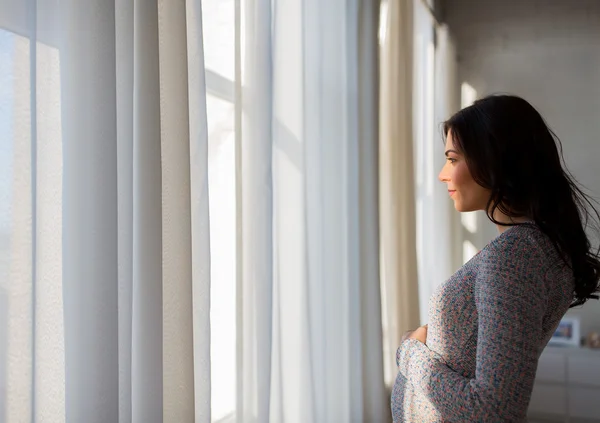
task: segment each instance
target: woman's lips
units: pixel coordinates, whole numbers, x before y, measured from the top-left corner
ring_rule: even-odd
[[[455,190],[448,190],[450,196],[454,196],[452,195],[457,191]]]

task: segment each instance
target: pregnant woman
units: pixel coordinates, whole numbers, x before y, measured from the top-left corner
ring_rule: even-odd
[[[582,305],[599,291],[600,263],[583,229],[588,217],[598,218],[597,211],[563,166],[555,137],[538,112],[526,101],[516,96],[489,96],[458,112],[444,124],[446,163],[439,176],[459,212],[484,210],[501,233],[438,289],[429,301],[429,324],[407,334],[397,352],[398,373],[391,399],[394,422],[525,422],[539,357],[569,306]]]

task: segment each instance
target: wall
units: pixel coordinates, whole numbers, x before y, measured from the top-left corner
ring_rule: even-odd
[[[458,53],[460,80],[474,86],[480,96],[490,93],[505,92],[520,95],[532,103],[543,115],[562,141],[566,163],[574,175],[596,198],[600,199],[600,70],[600,0],[444,0],[441,5],[443,18],[448,24],[456,40]],[[583,333],[592,330],[600,331],[600,302],[594,301],[569,313],[581,316]],[[496,227],[487,224],[482,233],[483,238],[490,239],[497,235]]]

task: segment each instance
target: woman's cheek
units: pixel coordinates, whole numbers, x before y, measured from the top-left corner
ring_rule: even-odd
[[[453,180],[455,184],[455,185],[459,185],[465,182],[465,178],[467,171],[465,168],[465,164],[461,162],[461,163],[456,164],[453,169]]]

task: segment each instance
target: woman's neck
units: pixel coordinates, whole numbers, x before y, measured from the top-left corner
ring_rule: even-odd
[[[526,216],[514,217],[509,216],[503,213],[496,209],[494,215],[494,219],[498,222],[506,224],[506,225],[497,224],[497,226],[499,233],[503,233],[506,230],[512,226],[505,226],[507,225],[511,225],[535,221],[531,218]]]

